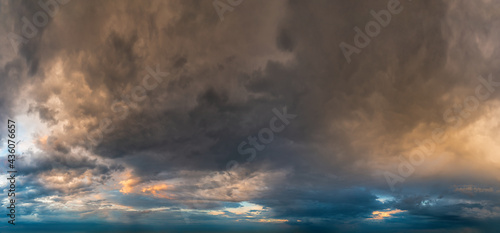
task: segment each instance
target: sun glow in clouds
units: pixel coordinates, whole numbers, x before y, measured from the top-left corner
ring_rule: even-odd
[[[168,195],[161,191],[164,191],[168,189],[168,186],[165,184],[157,184],[159,185],[155,185],[144,188],[142,190],[143,193],[149,194],[149,193],[156,197],[168,199],[172,199],[172,197]]]
[[[258,215],[264,210],[263,206],[258,205],[247,202],[240,202],[241,206],[236,208],[228,208],[226,209],[227,211],[237,215],[248,215],[246,216]]]
[[[373,211],[372,214],[374,216],[370,219],[377,220],[384,220],[382,219],[393,217],[392,215],[395,214],[405,212],[407,212],[402,210],[397,209],[393,210],[388,210],[388,209],[384,211]]]
[[[239,216],[244,218],[242,219],[236,219],[237,222],[244,221],[250,222],[269,223],[285,223],[290,221],[286,219],[276,219],[267,217],[268,210],[262,206],[255,204],[247,202],[241,202],[239,207],[230,208],[226,208],[222,210],[211,211],[206,214],[216,216],[222,216],[227,218],[231,218],[231,215]],[[297,221],[300,222],[300,220]]]
[[[378,198],[376,200],[382,203],[384,203],[388,201],[393,201],[394,199],[394,197],[382,195],[380,196],[378,196]]]
[[[130,178],[119,182],[119,183],[124,186],[120,189],[120,192],[124,194],[128,194],[132,192],[133,190],[133,186],[139,183],[141,181],[139,180],[134,178]]]

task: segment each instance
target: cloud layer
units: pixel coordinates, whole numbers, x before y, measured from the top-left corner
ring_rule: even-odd
[[[20,208],[26,232],[55,218],[63,223],[94,222],[97,226],[86,229],[92,231],[106,225],[121,232],[120,224],[132,224],[137,231],[171,228],[180,231],[200,230],[189,223],[215,231],[249,227],[250,231],[401,231],[438,231],[488,232],[498,227],[499,203],[498,111],[500,80],[498,40],[499,4],[492,1],[298,1],[244,1],[225,12],[222,22],[211,1],[180,0],[162,1],[73,1],[52,8],[54,14],[33,36],[13,49],[10,36],[0,38],[0,85],[6,90],[0,94],[0,120],[15,119],[19,122],[21,187]],[[26,22],[43,9],[36,1],[1,1],[1,33],[23,35]],[[353,53],[348,63],[339,45],[343,42],[356,47],[356,27],[364,31],[367,24],[376,20],[370,11],[379,12],[398,2],[401,9],[359,53]],[[284,128],[270,138],[262,133],[271,123]],[[282,111],[297,115],[287,123],[272,110]],[[238,149],[243,141],[256,152],[254,158]],[[422,162],[414,162],[418,154]]]

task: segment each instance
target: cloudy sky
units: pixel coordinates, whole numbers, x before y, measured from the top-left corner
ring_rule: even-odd
[[[28,1],[0,0],[0,107],[1,167],[1,232],[236,232],[493,232],[500,227],[500,52],[500,2],[491,0],[421,0],[334,1],[326,0],[167,0],[163,1],[115,0],[56,0]],[[16,226],[8,224],[7,123],[9,119],[16,121]]]

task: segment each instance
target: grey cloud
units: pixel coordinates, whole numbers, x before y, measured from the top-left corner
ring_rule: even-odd
[[[496,3],[481,1],[472,11],[466,1],[401,1],[403,8],[360,53],[352,55],[352,62],[348,63],[338,46],[342,41],[353,45],[354,27],[364,28],[373,17],[369,11],[386,9],[388,1],[244,1],[221,23],[210,1],[157,1],[120,3],[115,1],[73,1],[20,51],[25,61],[19,59],[3,65],[1,83],[18,90],[25,85],[37,86],[31,94],[36,103],[30,111],[38,113],[40,119],[50,126],[61,125],[63,130],[53,131],[52,142],[44,148],[45,155],[38,157],[37,166],[27,165],[23,169],[34,176],[46,172],[70,169],[77,177],[89,169],[94,176],[106,176],[124,169],[119,164],[133,169],[133,173],[146,181],[161,181],[165,172],[171,177],[192,170],[188,181],[200,179],[209,174],[226,172],[226,164],[234,159],[249,172],[237,177],[243,181],[256,173],[270,173],[284,169],[292,171],[281,183],[273,183],[268,191],[247,199],[273,209],[275,218],[309,217],[316,227],[314,218],[369,218],[372,211],[393,208],[407,210],[417,223],[422,216],[455,223],[468,218],[446,213],[476,208],[491,211],[497,205],[453,204],[422,208],[420,202],[443,194],[447,198],[462,195],[440,189],[429,194],[418,182],[423,176],[411,177],[395,195],[394,203],[380,203],[374,193],[386,188],[385,180],[374,173],[391,166],[416,138],[424,140],[435,127],[449,127],[443,119],[443,112],[473,94],[478,83],[477,74],[498,76],[497,46],[492,38],[498,37]],[[268,125],[273,116],[272,109],[284,107],[298,117],[248,164],[237,150],[238,144]],[[148,91],[146,100],[127,108],[128,114],[123,120],[111,108],[115,100],[120,101],[147,75],[146,67],[156,67],[171,74],[153,90]],[[103,134],[103,140],[95,147],[89,147],[88,134],[98,128],[102,119],[111,119],[113,131]],[[100,158],[117,162],[108,166],[74,154],[75,148],[89,148]],[[1,120],[13,112],[12,98],[2,94],[0,104]],[[29,15],[39,9],[33,4],[22,2],[10,6],[21,15]],[[479,108],[458,130],[463,129],[481,119],[488,108]],[[458,180],[439,180],[438,185],[481,180],[481,176],[467,178],[454,174]],[[179,188],[178,193],[193,193],[210,188],[193,185]],[[442,146],[459,159],[465,146]],[[490,200],[496,196],[478,195],[466,198],[477,201]],[[60,80],[56,82],[53,69],[63,63]],[[499,95],[496,91],[481,107],[498,101]],[[208,209],[222,208],[221,200],[212,200]],[[403,189],[414,190],[422,195],[406,197]],[[60,108],[53,107],[50,98],[59,98]],[[163,200],[155,200],[160,204],[175,205]],[[473,220],[462,226],[480,224]],[[75,187],[74,193],[88,187]],[[134,212],[128,218],[144,214]],[[224,185],[217,182],[214,189]]]

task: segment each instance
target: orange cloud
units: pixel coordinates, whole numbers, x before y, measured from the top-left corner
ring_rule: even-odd
[[[211,211],[206,214],[213,215],[223,215],[226,213],[222,211]]]
[[[286,219],[259,219],[258,223],[259,222],[274,223],[281,223],[288,222],[288,220]]]
[[[48,135],[44,136],[43,136],[38,139],[38,140],[42,145],[46,145],[48,137]]]
[[[156,197],[170,199],[172,199],[172,197],[168,195],[161,191],[164,191],[168,189],[168,186],[165,184],[159,184],[157,185],[153,185],[142,189],[142,192],[148,194],[150,193],[151,194]]]
[[[381,219],[392,217],[393,214],[402,213],[400,212],[405,212],[405,211],[397,209],[396,210],[384,211],[373,211],[372,213],[373,217],[370,219],[381,220],[383,220]]]
[[[128,194],[132,192],[133,191],[133,187],[139,183],[140,181],[139,179],[133,178],[129,178],[131,179],[127,179],[120,182],[119,183],[123,186],[120,190],[121,193]]]

